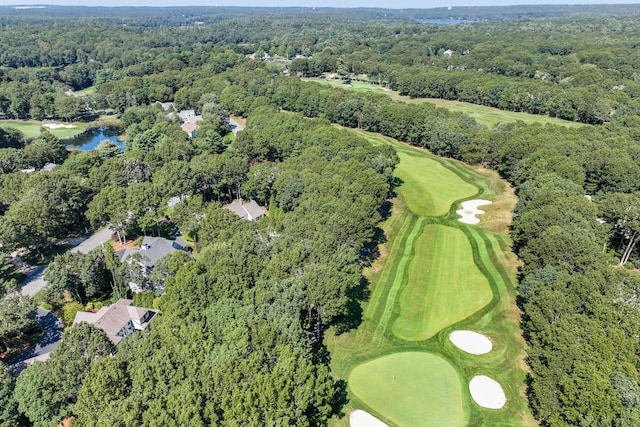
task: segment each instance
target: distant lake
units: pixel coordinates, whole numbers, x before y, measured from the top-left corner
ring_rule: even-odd
[[[86,151],[90,151],[96,148],[101,141],[108,140],[114,142],[123,152],[124,148],[124,144],[116,138],[117,134],[114,129],[106,128],[97,128],[95,129],[91,129],[85,133],[78,137],[66,140],[68,149]]]
[[[473,21],[466,20],[444,19],[417,19],[417,22],[425,24],[433,24],[450,25],[454,25],[464,23],[469,23]]]

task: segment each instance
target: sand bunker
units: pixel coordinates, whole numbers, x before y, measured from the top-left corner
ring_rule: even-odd
[[[60,124],[50,123],[46,123],[41,126],[51,129],[68,128],[75,128],[76,126],[68,124]]]
[[[486,213],[483,211],[478,209],[478,206],[491,204],[493,202],[486,200],[470,200],[461,203],[462,209],[456,211],[456,213],[462,217],[458,221],[468,224],[477,224],[481,221],[475,215]]]
[[[449,336],[450,341],[457,347],[462,350],[469,353],[478,355],[487,353],[492,350],[492,342],[485,336],[476,332],[464,330],[459,330],[451,333]]]
[[[506,397],[500,384],[487,376],[480,375],[472,378],[469,384],[470,393],[474,401],[480,406],[491,409],[500,409],[506,404]]]
[[[379,420],[365,411],[361,410],[356,410],[350,413],[349,422],[351,427],[388,427],[388,425]]]

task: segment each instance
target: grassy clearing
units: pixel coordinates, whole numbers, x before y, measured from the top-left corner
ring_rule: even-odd
[[[96,92],[96,87],[94,86],[90,86],[90,87],[74,92],[77,94],[83,94],[88,95],[92,94]]]
[[[360,365],[353,370],[349,378],[349,383],[355,394],[364,402],[369,402],[381,417],[395,424],[408,426],[451,427],[464,426],[468,415],[464,410],[465,406],[463,390],[465,386],[460,380],[456,371],[446,360],[432,354],[419,352],[403,352],[379,358]]]
[[[41,129],[46,129],[51,133],[57,137],[64,137],[77,135],[84,132],[85,128],[74,123],[75,128],[68,128],[48,129],[42,127],[42,122],[34,120],[4,120],[0,122],[0,127],[9,127],[20,130],[27,138],[34,138],[39,136]]]
[[[462,384],[462,398],[453,410],[443,402],[437,407],[464,413],[463,424],[494,426],[536,426],[526,405],[524,347],[519,326],[520,314],[515,303],[515,281],[517,261],[511,253],[507,227],[515,200],[511,189],[492,172],[474,169],[456,161],[434,157],[427,152],[378,135],[358,132],[374,144],[391,144],[400,155],[401,163],[397,170],[404,183],[398,187],[390,218],[381,225],[387,240],[380,248],[381,257],[364,273],[370,284],[370,298],[363,303],[363,322],[357,329],[337,336],[330,329],[325,338],[332,357],[332,372],[336,378],[349,380],[349,406],[344,410],[363,409],[393,425],[403,426],[426,425],[441,425],[439,411],[423,412],[421,408],[430,403],[408,404],[419,392],[413,387],[404,387],[398,395],[383,383],[402,362],[394,356],[410,353],[426,354],[444,359],[454,372],[442,380],[420,374],[419,367],[412,367],[409,374],[436,389],[442,383],[457,381]],[[507,397],[507,404],[500,410],[483,409],[471,402],[467,382],[478,374],[490,376],[501,384]],[[457,329],[471,329],[489,336],[494,344],[494,350],[483,356],[467,355],[448,341],[449,332]],[[468,226],[458,222],[459,199],[487,198],[494,203],[481,218],[480,226]],[[348,426],[348,417],[332,420],[331,426]],[[430,192],[431,202],[441,207],[424,206],[424,194]],[[439,389],[443,399],[450,399],[449,390]],[[481,298],[484,302],[466,311],[458,311],[476,303]],[[445,191],[459,191],[460,186],[467,189],[456,195],[448,195]],[[430,301],[440,301],[430,308],[424,305]],[[448,281],[450,286],[440,289],[439,285]],[[439,368],[430,366],[430,375]],[[450,185],[455,179],[461,186]],[[484,283],[477,289],[478,283],[473,278]],[[424,171],[440,171],[430,175]]]
[[[487,279],[475,264],[471,245],[465,234],[458,229],[436,224],[431,224],[426,226],[417,243],[415,253],[407,273],[406,284],[399,299],[400,311],[391,329],[397,337],[407,340],[416,341],[428,339],[444,328],[460,321],[475,313],[491,302],[493,294]]]
[[[529,124],[548,124],[571,127],[589,126],[582,123],[574,122],[546,116],[526,113],[506,111],[495,108],[464,102],[447,100],[432,98],[411,98],[399,95],[398,92],[385,88],[381,86],[363,82],[352,81],[350,85],[345,85],[341,80],[329,80],[318,78],[308,78],[303,80],[316,82],[342,88],[360,91],[384,93],[392,98],[392,99],[412,103],[429,103],[438,107],[445,108],[451,111],[459,112],[468,115],[484,126],[491,128],[500,123],[513,123],[519,121]]]

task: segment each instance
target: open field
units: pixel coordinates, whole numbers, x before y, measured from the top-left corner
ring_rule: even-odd
[[[321,78],[306,78],[305,81],[312,81],[352,90],[383,93],[396,100],[412,103],[428,103],[453,111],[463,113],[475,119],[478,123],[487,127],[491,128],[500,123],[510,123],[521,121],[527,124],[550,124],[571,127],[589,126],[585,124],[564,120],[553,117],[519,112],[505,111],[495,108],[464,102],[432,98],[413,98],[399,95],[398,92],[376,85],[364,82],[352,81],[350,85],[346,85],[340,80],[328,80]]]
[[[487,279],[475,264],[471,245],[465,234],[458,229],[436,224],[428,224],[416,244],[415,253],[421,255],[413,257],[408,269],[405,286],[398,300],[400,308],[399,314],[391,329],[397,337],[411,341],[418,341],[428,339],[444,328],[460,321],[480,310],[492,300],[493,294]]]
[[[360,365],[353,370],[349,378],[349,385],[360,399],[376,409],[383,419],[394,424],[418,427],[422,426],[429,427],[461,427],[465,425],[468,414],[464,411],[465,405],[463,391],[467,385],[460,380],[456,371],[447,361],[430,353],[416,352],[402,352],[378,358]]]
[[[0,127],[11,127],[19,130],[28,138],[34,138],[39,136],[42,128],[42,122],[34,120],[2,120],[0,123]],[[71,128],[65,128],[63,127],[55,129],[46,129],[51,133],[57,137],[64,137],[77,135],[84,132],[85,128],[76,124],[73,124],[77,127]]]
[[[385,381],[400,360],[393,357],[410,353],[426,354],[446,362],[452,369],[444,379],[426,380],[434,387],[434,383],[462,383],[462,396],[456,414],[463,413],[462,425],[536,426],[526,405],[525,384],[524,344],[519,329],[520,314],[515,303],[514,287],[517,263],[511,251],[507,227],[515,200],[511,189],[491,172],[472,168],[459,162],[430,155],[427,151],[406,145],[380,135],[353,130],[375,144],[390,144],[398,152],[401,162],[396,170],[401,182],[396,189],[397,197],[392,200],[392,214],[381,226],[387,241],[380,247],[381,257],[364,273],[369,282],[370,297],[362,306],[362,324],[350,333],[335,335],[330,329],[325,338],[332,357],[332,371],[336,378],[348,380],[349,405],[345,410],[362,409],[393,426],[442,425],[437,411],[421,412],[429,403],[405,404],[416,392],[413,384],[398,395],[386,388],[383,392],[376,382]],[[469,393],[468,383],[475,375],[486,375],[501,383],[507,399],[504,407],[498,410],[486,409],[474,404]],[[455,347],[448,339],[449,333],[457,329],[473,330],[488,336],[494,345],[492,351],[482,355],[469,354]],[[492,200],[478,226],[459,223],[455,210],[460,209],[460,201],[473,198]],[[348,416],[331,421],[333,426],[348,426]],[[448,391],[440,391],[448,399]]]

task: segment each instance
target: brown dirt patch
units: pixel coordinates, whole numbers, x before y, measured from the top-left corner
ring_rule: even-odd
[[[136,240],[126,240],[123,245],[117,241],[113,241],[112,245],[113,245],[114,250],[117,251],[129,248],[138,248],[140,247],[136,244]]]

